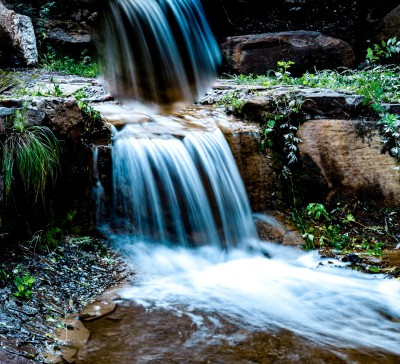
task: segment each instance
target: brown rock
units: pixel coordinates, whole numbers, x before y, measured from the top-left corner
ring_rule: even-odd
[[[62,351],[62,355],[64,360],[68,363],[74,363],[80,356],[84,354],[88,340],[89,340],[90,334],[89,330],[85,327],[81,321],[77,319],[73,319],[65,318],[63,320],[66,327],[65,329],[58,329],[56,333],[57,339],[65,343],[65,346]],[[57,359],[57,356],[54,356],[54,359]]]
[[[111,313],[115,310],[116,306],[116,304],[114,301],[105,299],[100,299],[93,303],[86,306],[84,310],[83,310],[81,314],[83,321],[92,321],[103,317]]]
[[[253,211],[262,211],[279,205],[281,200],[278,187],[279,179],[277,175],[279,171],[271,154],[264,155],[260,149],[260,136],[259,132],[260,128],[258,124],[243,122],[233,119],[222,119],[217,123],[223,133],[230,147],[244,183],[251,207]]]
[[[355,59],[354,53],[350,45],[342,40],[324,35],[318,32],[302,31],[290,31],[292,32],[270,33],[230,37],[226,41],[222,46],[222,52],[227,60],[229,65],[235,72],[247,74],[264,74],[269,71],[277,69],[277,61],[292,61],[296,63],[289,68],[292,73],[298,74],[317,69],[331,69],[341,67],[350,67]]]
[[[255,221],[258,234],[261,240],[271,242],[292,246],[302,246],[306,244],[300,233],[286,215],[280,212],[276,211],[266,211],[268,212],[260,213],[255,215]]]
[[[312,120],[301,125],[298,135],[303,141],[299,146],[300,158],[310,181],[315,184],[310,189],[317,200],[317,194],[322,193],[321,197],[327,201],[357,199],[374,203],[381,206],[398,206],[400,202],[400,174],[396,159],[387,154],[382,153],[383,145],[380,139],[376,123],[369,123],[355,120],[351,121],[341,120]]]
[[[63,137],[69,136],[74,140],[80,136],[80,124],[82,121],[82,113],[75,99],[50,98],[36,97],[30,103],[29,108],[37,110],[45,114],[46,116],[46,122],[52,131],[56,134]]]

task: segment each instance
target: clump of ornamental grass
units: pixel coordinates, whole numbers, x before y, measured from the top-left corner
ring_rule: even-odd
[[[40,196],[44,200],[44,195],[48,182],[54,183],[60,167],[59,162],[60,149],[58,141],[50,129],[46,126],[32,125],[26,125],[25,120],[25,114],[24,110],[17,110],[14,116],[13,125],[6,132],[6,136],[3,146],[3,169],[5,190],[7,199],[11,196],[15,181],[19,179],[23,184],[26,194],[32,196],[35,204]]]

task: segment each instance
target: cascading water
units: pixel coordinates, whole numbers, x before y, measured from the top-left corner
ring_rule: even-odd
[[[119,132],[114,131],[113,168],[114,204],[113,213],[113,227],[122,226],[124,233],[131,232],[139,239],[175,244],[180,246],[207,245],[216,245],[220,248],[256,240],[256,233],[249,205],[241,179],[228,146],[221,132],[217,130],[210,132],[193,131],[180,139],[169,134],[150,138],[137,137],[137,126],[129,125]]]
[[[134,99],[138,101],[153,102],[157,104],[167,104],[180,101],[191,103],[205,92],[211,85],[215,77],[217,67],[220,61],[219,49],[207,23],[199,0],[111,0],[100,30],[101,37],[99,52],[103,60],[103,70],[106,78],[110,84],[113,94],[121,99]]]
[[[339,261],[332,265],[314,254],[308,254],[258,241],[245,191],[231,153],[221,133],[210,120],[199,121],[193,116],[166,117],[146,114],[140,123],[129,123],[120,130],[114,130],[113,163],[113,198],[110,217],[100,228],[119,246],[136,274],[134,286],[124,288],[121,294],[128,308],[128,301],[143,309],[147,321],[139,323],[132,332],[125,326],[116,334],[108,333],[119,346],[114,355],[106,347],[106,354],[95,355],[96,348],[92,350],[93,359],[84,363],[133,362],[194,362],[215,361],[206,354],[224,341],[229,347],[216,357],[218,362],[255,362],[250,360],[232,360],[229,356],[236,344],[241,345],[255,333],[268,333],[272,337],[281,335],[283,329],[308,340],[334,354],[335,362],[359,362],[357,358],[365,351],[364,360],[384,356],[382,364],[400,356],[400,285],[397,281],[364,275],[341,267]],[[208,83],[216,63],[215,50],[197,0],[119,0],[111,2],[112,15],[107,22],[107,55],[112,84],[119,94],[142,101],[166,102],[192,98]],[[174,317],[163,333],[153,335],[152,319],[163,312]],[[163,338],[175,335],[177,322],[189,318],[192,323],[174,339],[166,342]],[[286,363],[299,362],[290,344],[283,342]],[[268,259],[256,246],[263,245],[270,255]],[[176,360],[179,352],[187,352],[187,357]],[[135,310],[135,319],[128,325],[134,325],[140,315]],[[258,356],[256,362],[272,362]],[[130,42],[127,31],[135,30]],[[150,52],[147,42],[155,42]],[[137,52],[143,59],[137,65]],[[173,40],[171,34],[178,35],[179,41]],[[177,52],[183,49],[184,56],[179,57]],[[182,66],[189,59],[190,67]]]

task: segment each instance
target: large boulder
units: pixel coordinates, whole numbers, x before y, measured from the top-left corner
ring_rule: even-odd
[[[355,59],[354,52],[349,44],[339,39],[327,36],[318,32],[302,31],[294,31],[290,32],[272,33],[229,37],[222,46],[222,52],[225,57],[230,68],[238,73],[249,74],[265,74],[267,71],[277,69],[277,61],[292,61],[296,63],[291,68],[292,73],[298,74],[317,69],[332,69],[340,67],[350,67]]]
[[[362,201],[368,201],[377,205],[388,207],[400,206],[400,179],[399,166],[395,158],[386,153],[382,153],[383,145],[380,139],[379,130],[374,122],[367,122],[359,120],[310,120],[301,125],[298,134],[303,142],[299,144],[300,158],[309,182],[309,189],[316,201],[321,200],[332,203],[336,201],[350,200],[356,198]]]
[[[0,65],[14,65],[19,64],[31,66],[35,65],[38,61],[38,54],[36,44],[36,39],[31,19],[27,16],[21,15],[12,10],[7,9],[4,4],[0,1]]]

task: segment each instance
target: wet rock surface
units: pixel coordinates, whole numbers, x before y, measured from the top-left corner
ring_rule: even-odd
[[[259,147],[260,141],[260,126],[256,123],[248,122],[244,122],[238,119],[226,118],[217,120],[218,126],[223,133],[229,145],[244,183],[250,204],[253,211],[262,211],[272,206],[276,208],[281,205],[280,187],[280,183],[278,175],[280,172],[272,155],[262,153]]]
[[[37,251],[34,244],[1,250],[0,276],[0,363],[26,363],[35,361],[44,362],[48,350],[53,348],[56,352],[62,338],[56,339],[55,332],[56,327],[66,331],[71,323],[62,321],[69,313],[78,312],[89,302],[106,290],[125,279],[126,275],[124,263],[110,250],[105,241],[87,237],[79,238],[69,237],[53,251],[45,253]],[[34,279],[31,287],[18,288],[18,283],[29,278]],[[26,292],[25,296],[14,296],[22,291]]]
[[[77,359],[76,363],[81,364],[133,363],[244,363],[310,363],[314,364],[327,363],[362,363],[375,362],[383,364],[390,364],[395,363],[399,356],[386,353],[382,350],[366,348],[358,349],[320,346],[319,343],[280,329],[274,329],[267,332],[260,330],[253,331],[235,325],[221,315],[213,314],[210,318],[198,311],[194,313],[203,319],[200,330],[187,314],[177,317],[172,311],[160,309],[148,309],[132,304],[122,302],[115,313],[87,325],[92,334],[88,344],[87,352],[91,355]],[[219,323],[218,327],[215,322]]]
[[[279,244],[296,247],[302,247],[305,245],[305,241],[295,225],[291,221],[290,217],[283,212],[275,210],[273,211],[268,211],[261,213],[254,214],[257,231],[260,239],[264,241],[273,242]]]

